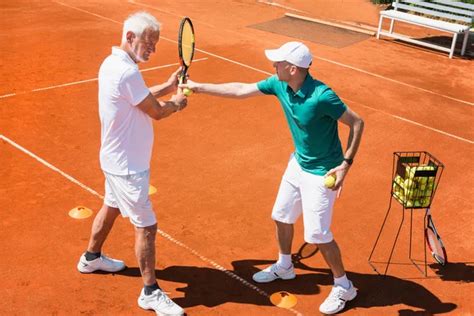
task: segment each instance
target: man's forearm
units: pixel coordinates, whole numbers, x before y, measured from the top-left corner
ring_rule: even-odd
[[[171,101],[158,101],[158,105],[159,104],[155,110],[157,112],[156,119],[163,119],[180,110],[180,107],[175,103]]]
[[[217,96],[233,98],[245,97],[248,89],[248,84],[233,82],[231,83],[214,84],[208,83],[202,83],[198,85],[194,90],[198,93],[204,93]]]
[[[358,149],[359,149],[360,141],[362,138],[362,134],[364,130],[364,121],[361,119],[357,119],[351,127],[349,134],[349,138],[347,141],[347,149],[345,155],[344,153],[344,158],[349,159],[354,159]]]
[[[359,147],[364,127],[364,123],[362,119],[357,119],[359,120],[356,120],[352,126],[351,126],[347,144],[347,149],[345,153],[344,157],[348,159],[353,159],[355,156]]]
[[[172,92],[171,90],[172,86],[167,82],[166,82],[159,85],[156,85],[149,88],[150,91],[152,95],[156,98],[158,98],[168,94]]]

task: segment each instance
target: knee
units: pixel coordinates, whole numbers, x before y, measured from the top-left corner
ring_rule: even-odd
[[[321,245],[327,245],[333,242],[334,240],[333,235],[330,231],[328,232],[305,232],[305,234],[304,238],[306,242]]]
[[[152,236],[156,236],[157,230],[157,224],[152,225],[147,227],[145,227],[145,230],[146,234]]]
[[[150,226],[144,227],[135,227],[135,229],[138,235],[142,235],[144,237],[148,239],[151,238],[155,238],[157,231],[157,224],[155,224]]]

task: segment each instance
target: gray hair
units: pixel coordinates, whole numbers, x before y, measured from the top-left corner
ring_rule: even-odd
[[[151,29],[156,32],[161,30],[161,25],[154,16],[149,13],[144,11],[140,11],[132,14],[125,20],[123,27],[122,39],[122,43],[126,43],[126,34],[130,31],[134,33],[137,37],[141,37],[142,33],[147,29]]]

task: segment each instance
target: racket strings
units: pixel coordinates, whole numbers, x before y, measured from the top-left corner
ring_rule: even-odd
[[[306,244],[300,249],[299,253],[299,257],[304,258],[302,259],[310,257],[315,254],[318,250],[318,249],[317,245],[313,244]]]
[[[189,67],[192,61],[193,56],[194,52],[194,41],[195,41],[192,27],[190,23],[186,21],[183,26],[181,36],[181,47],[182,59],[185,64],[185,65]]]

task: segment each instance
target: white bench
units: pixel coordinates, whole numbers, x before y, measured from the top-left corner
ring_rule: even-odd
[[[474,16],[474,4],[463,3],[458,1],[446,0],[431,0],[430,2],[422,0],[397,0],[392,3],[393,10],[389,10],[381,11],[377,35],[377,40],[382,35],[443,51],[449,52],[449,58],[452,58],[457,40],[458,34],[464,34],[464,37],[461,51],[461,55],[465,54],[470,29],[472,25]],[[453,34],[453,40],[450,48],[426,42],[399,34],[393,33],[394,21],[399,21],[447,32]],[[382,30],[383,18],[391,19],[389,32]]]

